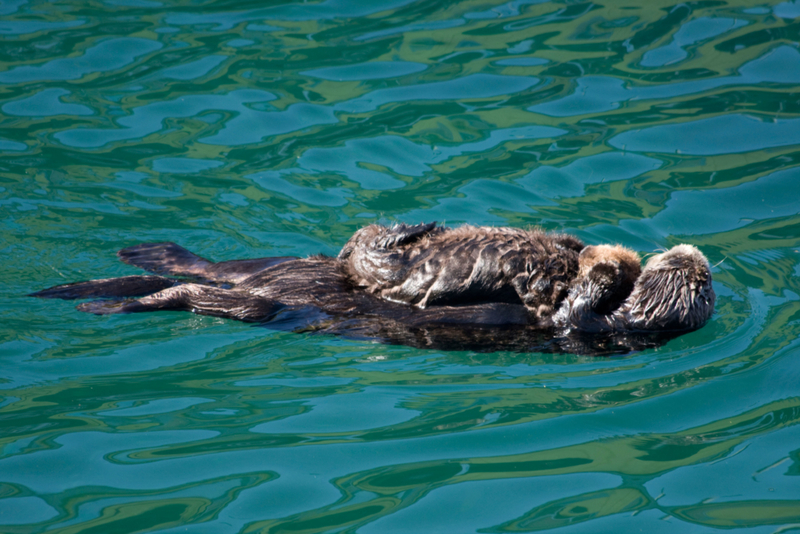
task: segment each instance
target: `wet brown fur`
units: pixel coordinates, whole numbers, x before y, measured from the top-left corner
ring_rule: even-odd
[[[339,255],[354,286],[387,300],[413,305],[421,308],[479,302],[500,302],[525,305],[535,321],[548,318],[566,295],[569,285],[578,273],[578,257],[584,244],[572,236],[544,233],[538,229],[526,230],[514,228],[476,227],[468,225],[456,228],[437,227],[429,224],[416,226],[398,225],[391,227],[371,225],[356,232],[343,248]]]
[[[480,342],[482,349],[508,347],[521,350],[548,330],[571,351],[584,350],[584,333],[608,333],[626,347],[648,346],[635,332],[656,333],[688,331],[701,327],[712,314],[715,299],[708,262],[698,249],[684,244],[651,258],[641,272],[637,253],[618,246],[586,246],[570,235],[506,228],[463,227],[452,229],[430,225],[388,227],[373,225],[362,229],[349,240],[337,258],[318,256],[303,259],[286,257],[210,262],[173,243],[147,243],[123,249],[118,255],[124,262],[170,277],[145,275],[90,281],[53,287],[31,295],[46,298],[112,298],[82,303],[78,309],[97,314],[125,313],[161,310],[180,310],[241,320],[285,324],[292,330],[309,328],[320,331],[375,338],[384,341],[450,348],[474,347],[464,343]]]
[[[579,258],[579,271],[577,279],[573,281],[572,287],[583,285],[585,280],[591,279],[593,283],[592,288],[592,309],[597,313],[604,315],[615,311],[631,293],[641,272],[640,260],[638,254],[631,250],[619,245],[599,245],[585,247],[581,252]]]
[[[602,295],[607,286],[602,277],[592,273],[602,266],[602,262],[597,263],[586,276],[578,279],[560,308],[554,316],[553,323],[557,328],[574,329],[586,332],[622,331],[688,331],[701,327],[713,314],[715,299],[709,262],[696,247],[683,244],[650,258],[635,281],[633,289],[620,305],[609,313],[603,313],[596,303],[598,295]]]

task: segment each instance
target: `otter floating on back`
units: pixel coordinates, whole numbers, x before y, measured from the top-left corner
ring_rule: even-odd
[[[699,328],[712,316],[715,298],[708,261],[696,248],[683,244],[650,259],[642,271],[637,253],[618,246],[586,246],[574,236],[511,228],[463,227],[451,229],[433,223],[420,225],[368,226],[355,233],[336,258],[317,256],[306,258],[282,257],[212,263],[173,243],[148,243],[123,249],[117,254],[122,261],[154,273],[56,286],[31,295],[44,298],[101,299],[78,305],[79,310],[102,315],[162,310],[177,310],[283,326],[295,330],[313,330],[411,345],[477,349],[548,350],[548,340],[558,340],[555,349],[582,352],[583,336],[600,334],[632,349],[647,345],[653,334],[673,335]]]

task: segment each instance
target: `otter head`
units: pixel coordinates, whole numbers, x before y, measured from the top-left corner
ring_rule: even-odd
[[[682,244],[677,246],[666,252],[650,258],[638,279],[632,293],[620,309],[613,314],[616,329],[649,330],[693,330],[703,326],[713,313],[715,300],[709,263],[703,254],[694,246]]]

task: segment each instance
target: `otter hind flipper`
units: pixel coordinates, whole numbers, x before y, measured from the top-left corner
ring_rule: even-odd
[[[436,227],[437,221],[429,223],[423,223],[415,225],[407,225],[403,223],[398,224],[386,229],[386,233],[376,241],[376,245],[380,248],[387,249],[405,245],[418,240],[432,232]]]
[[[176,281],[165,277],[149,275],[135,275],[116,278],[102,279],[59,285],[30,294],[29,296],[41,298],[55,298],[69,300],[93,298],[111,298],[134,297],[153,294],[175,285]]]
[[[121,261],[153,273],[185,277],[206,281],[236,284],[253,275],[269,267],[297,258],[293,257],[276,257],[241,260],[234,260],[215,263],[203,258],[172,242],[160,242],[158,243],[145,243],[120,250],[117,254]]]
[[[118,258],[125,263],[157,274],[163,274],[192,277],[205,277],[207,270],[215,264],[172,242],[158,242],[156,243],[144,243],[122,249],[117,254]]]

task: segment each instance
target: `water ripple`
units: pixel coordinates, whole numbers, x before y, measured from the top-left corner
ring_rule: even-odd
[[[597,113],[617,109],[625,102],[670,98],[694,94],[727,86],[754,85],[766,82],[789,84],[800,84],[800,53],[794,47],[781,46],[773,51],[740,67],[738,76],[713,77],[699,80],[647,86],[627,86],[624,80],[618,78],[603,76],[585,76],[577,79],[577,87],[571,95],[551,102],[531,106],[528,110],[556,117],[565,117]]]
[[[501,0],[486,3],[332,0],[273,4],[137,0],[77,1],[11,0],[1,4],[0,184],[2,297],[0,312],[0,529],[4,532],[235,532],[500,531],[663,532],[743,529],[770,534],[799,524],[796,443],[800,408],[796,385],[800,340],[800,183],[798,2],[618,4]],[[648,254],[683,242],[696,244],[713,263],[716,314],[706,327],[646,351],[597,360],[571,354],[435,351],[275,330],[178,312],[100,318],[79,313],[72,304],[24,297],[49,285],[140,272],[116,260],[115,251],[142,241],[175,241],[215,261],[249,257],[335,253],[364,224],[431,221],[542,227],[574,233],[589,243],[618,242]]]
[[[0,83],[10,84],[37,81],[64,80],[77,80],[88,74],[119,69],[132,63],[141,56],[154,52],[162,47],[160,43],[148,39],[134,38],[116,38],[104,40],[86,50],[81,56],[51,60],[39,66],[16,66],[4,72],[0,72]]]

